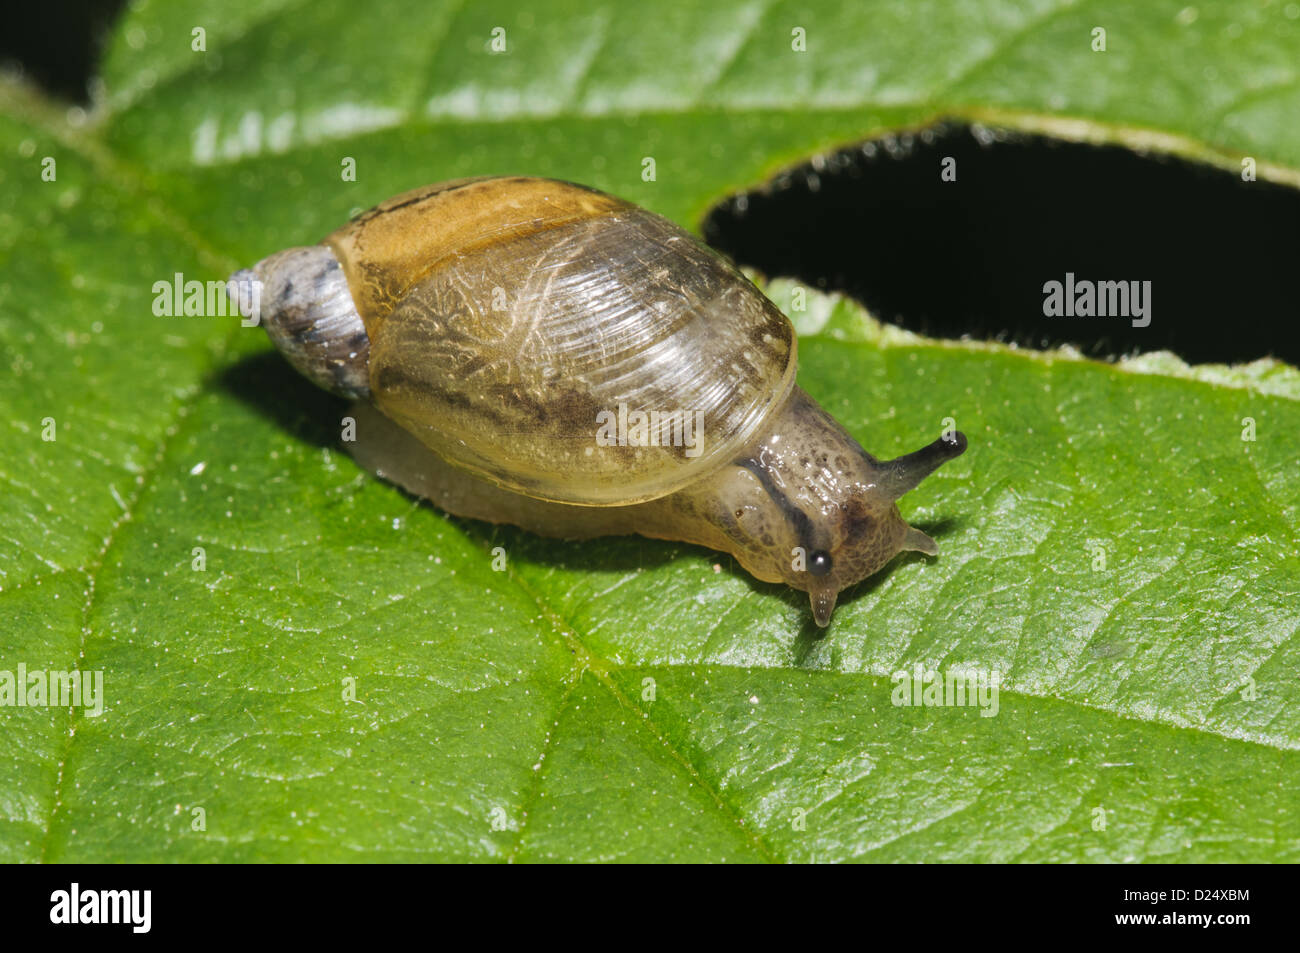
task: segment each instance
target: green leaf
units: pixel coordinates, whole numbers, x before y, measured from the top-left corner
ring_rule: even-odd
[[[851,303],[807,292],[808,310],[795,310],[788,281],[767,288],[800,325],[801,384],[880,457],[912,450],[954,418],[971,448],[905,500],[905,516],[939,538],[941,556],[903,558],[846,596],[826,637],[812,629],[803,595],[751,580],[728,558],[690,546],[628,538],[566,544],[442,515],[361,472],[338,446],[340,405],[292,375],[258,331],[225,317],[155,317],[154,282],[218,279],[279,247],[317,240],[350,214],[407,187],[466,174],[531,173],[589,182],[692,225],[712,202],[824,148],[944,115],[1176,153],[1224,165],[1255,155],[1266,178],[1300,182],[1296,5],[1062,3],[656,4],[437,4],[368,2],[137,4],[116,29],[103,66],[102,103],[85,122],[13,84],[0,87],[0,339],[6,452],[0,463],[0,669],[102,671],[104,712],[62,707],[0,708],[0,860],[270,860],[1199,861],[1300,859],[1300,821],[1292,793],[1300,761],[1297,672],[1300,374],[1279,363],[1191,368],[1162,353],[1110,364],[983,344],[926,340],[880,325]],[[1000,676],[997,708],[896,706],[896,674],[916,670]],[[505,27],[506,53],[488,50],[496,26]],[[1095,26],[1107,29],[1107,52],[1090,49]]]

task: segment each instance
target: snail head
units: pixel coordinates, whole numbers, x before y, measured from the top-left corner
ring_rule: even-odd
[[[837,506],[824,507],[822,523],[830,545],[808,555],[804,584],[790,583],[808,591],[814,617],[820,627],[829,623],[839,592],[876,573],[899,552],[914,551],[937,556],[939,547],[930,536],[905,522],[895,501],[916,486],[942,464],[962,454],[967,446],[964,434],[955,431],[914,452],[887,462],[869,462],[865,469],[875,471],[874,480],[864,472]]]
[[[964,453],[967,438],[959,432],[948,433],[921,449],[892,460],[876,460],[810,398],[798,390],[762,442],[737,463],[737,476],[721,498],[732,503],[722,514],[729,537],[741,544],[733,550],[746,568],[759,578],[783,582],[809,594],[814,619],[820,627],[829,624],[839,593],[875,573],[901,551],[918,551],[933,556],[939,551],[934,539],[904,521],[895,502],[947,461]]]

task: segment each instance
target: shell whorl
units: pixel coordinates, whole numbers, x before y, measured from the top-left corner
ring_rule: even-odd
[[[267,257],[252,268],[236,272],[230,279],[230,296],[239,303],[244,315],[263,325],[270,339],[295,369],[317,385],[340,396],[359,398],[370,396],[368,365],[370,348],[368,333],[355,305],[343,270],[333,251],[324,245],[290,248]],[[246,288],[255,281],[256,293],[250,296]]]
[[[498,179],[448,183],[396,198],[325,239],[340,257],[370,334],[372,399],[380,410],[448,460],[509,489],[540,499],[600,506],[624,505],[670,494],[725,464],[751,440],[794,388],[797,349],[790,322],[735,268],[676,225],[648,211],[583,187],[540,179]]]

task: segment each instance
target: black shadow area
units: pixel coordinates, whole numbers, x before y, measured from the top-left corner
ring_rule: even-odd
[[[126,4],[126,0],[40,0],[40,2],[15,2],[6,6],[3,26],[0,30],[0,68],[17,71],[50,94],[72,103],[87,105],[90,101],[90,83],[110,30]]]
[[[317,387],[294,370],[277,351],[265,351],[246,357],[218,372],[215,382],[219,388],[261,413],[283,430],[306,442],[319,447],[339,448],[339,421],[344,415],[348,402]]]
[[[1269,355],[1300,363],[1300,307],[1296,279],[1300,257],[1300,191],[1264,181],[1245,182],[1239,173],[1167,157],[946,122],[914,133],[869,141],[784,173],[760,190],[734,196],[711,211],[701,226],[706,241],[748,267],[855,297],[880,318],[931,336],[1004,339],[1035,348],[1071,343],[1095,357],[1169,348],[1190,362],[1242,362]],[[1079,281],[1151,281],[1149,326],[1133,327],[1131,317],[1046,317],[1044,283],[1065,280],[1069,272]],[[946,157],[955,160],[956,181],[942,181],[941,171]]]

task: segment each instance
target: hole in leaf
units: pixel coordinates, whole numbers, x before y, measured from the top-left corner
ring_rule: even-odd
[[[1300,192],[1272,182],[1243,182],[1240,174],[1190,161],[955,123],[942,123],[917,132],[862,143],[784,173],[761,189],[731,197],[710,212],[702,226],[705,239],[746,267],[854,296],[880,318],[932,337],[998,338],[1037,348],[1071,343],[1093,357],[1169,348],[1190,362],[1243,362],[1272,354],[1295,365],[1300,359],[1300,309],[1295,278],[1300,260]],[[1086,282],[1150,282],[1149,326],[1134,327],[1136,301],[1129,301],[1129,316],[1046,316],[1044,284],[1060,281],[1063,308],[1068,274],[1073,274],[1076,303]],[[1120,289],[1094,289],[1094,309],[1102,296],[1119,311]],[[940,179],[944,157],[955,159],[956,181]]]
[[[0,69],[19,72],[51,95],[82,105],[89,105],[91,100],[90,85],[111,30],[127,0],[59,0],[55,2],[14,4],[5,14],[5,30],[0,32]]]

